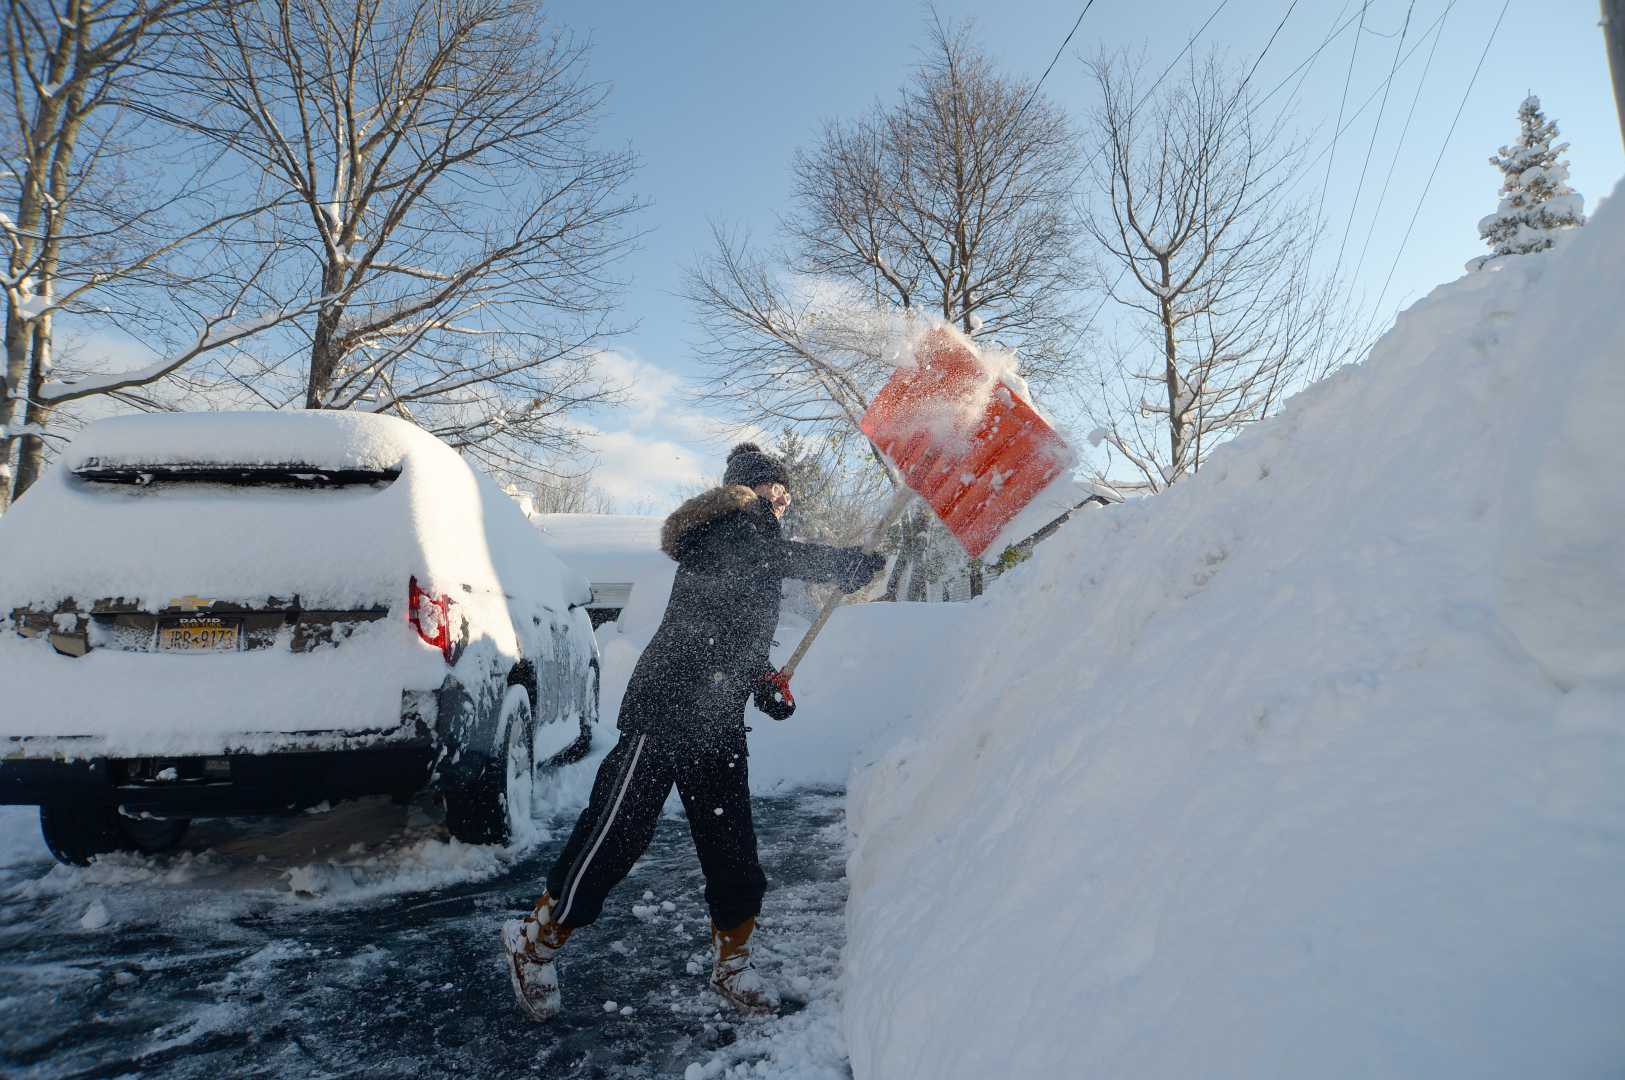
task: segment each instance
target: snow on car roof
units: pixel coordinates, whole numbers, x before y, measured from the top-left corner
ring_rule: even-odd
[[[552,557],[508,495],[441,441],[401,420],[352,412],[143,414],[97,421],[76,438],[58,461],[0,520],[0,605],[120,598],[148,610],[176,596],[195,595],[248,604],[296,593],[306,606],[339,609],[400,601],[413,574],[431,584],[489,586],[540,597],[558,610],[586,599],[586,582]],[[394,483],[305,490],[88,483],[74,474],[79,469],[170,465],[276,466],[320,470],[400,471]]]
[[[395,471],[410,457],[453,452],[436,438],[404,420],[377,414],[323,410],[289,410],[130,415],[109,418],[90,423],[63,454],[67,468],[179,464],[304,466],[316,469]]]

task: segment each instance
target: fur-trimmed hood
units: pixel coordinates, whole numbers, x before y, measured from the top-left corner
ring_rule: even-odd
[[[678,545],[682,537],[695,528],[707,524],[731,513],[749,508],[760,498],[752,489],[743,485],[733,484],[713,488],[686,501],[665,520],[661,530],[661,550],[674,560],[679,558]]]

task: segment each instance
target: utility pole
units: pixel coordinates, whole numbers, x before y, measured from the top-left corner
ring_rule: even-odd
[[[1625,141],[1625,0],[1601,0],[1602,23],[1609,60],[1616,103],[1616,109],[1620,124],[1622,141]]]

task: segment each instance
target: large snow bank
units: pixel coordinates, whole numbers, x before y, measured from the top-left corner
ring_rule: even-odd
[[[1625,206],[1617,197],[1564,245],[1443,287],[1405,313],[1366,363],[1298,396],[1283,414],[1218,452],[1201,475],[1155,499],[1079,516],[971,609],[964,633],[914,643],[925,677],[899,690],[929,722],[853,777],[845,1023],[855,1077],[1574,1076],[1617,1074],[1625,1047],[1625,568],[1618,537],[1625,520],[1625,452],[1613,415],[1625,389],[1625,310],[1617,300]]]

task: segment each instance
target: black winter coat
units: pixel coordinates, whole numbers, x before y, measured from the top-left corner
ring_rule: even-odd
[[[743,736],[745,703],[756,680],[773,669],[768,656],[779,617],[782,581],[787,578],[816,582],[837,582],[852,590],[867,581],[862,551],[783,539],[771,505],[745,486],[731,485],[715,488],[684,503],[663,523],[662,550],[679,563],[670,598],[659,628],[637,662],[620,709],[618,724],[622,732],[641,732],[707,744],[731,744]]]

